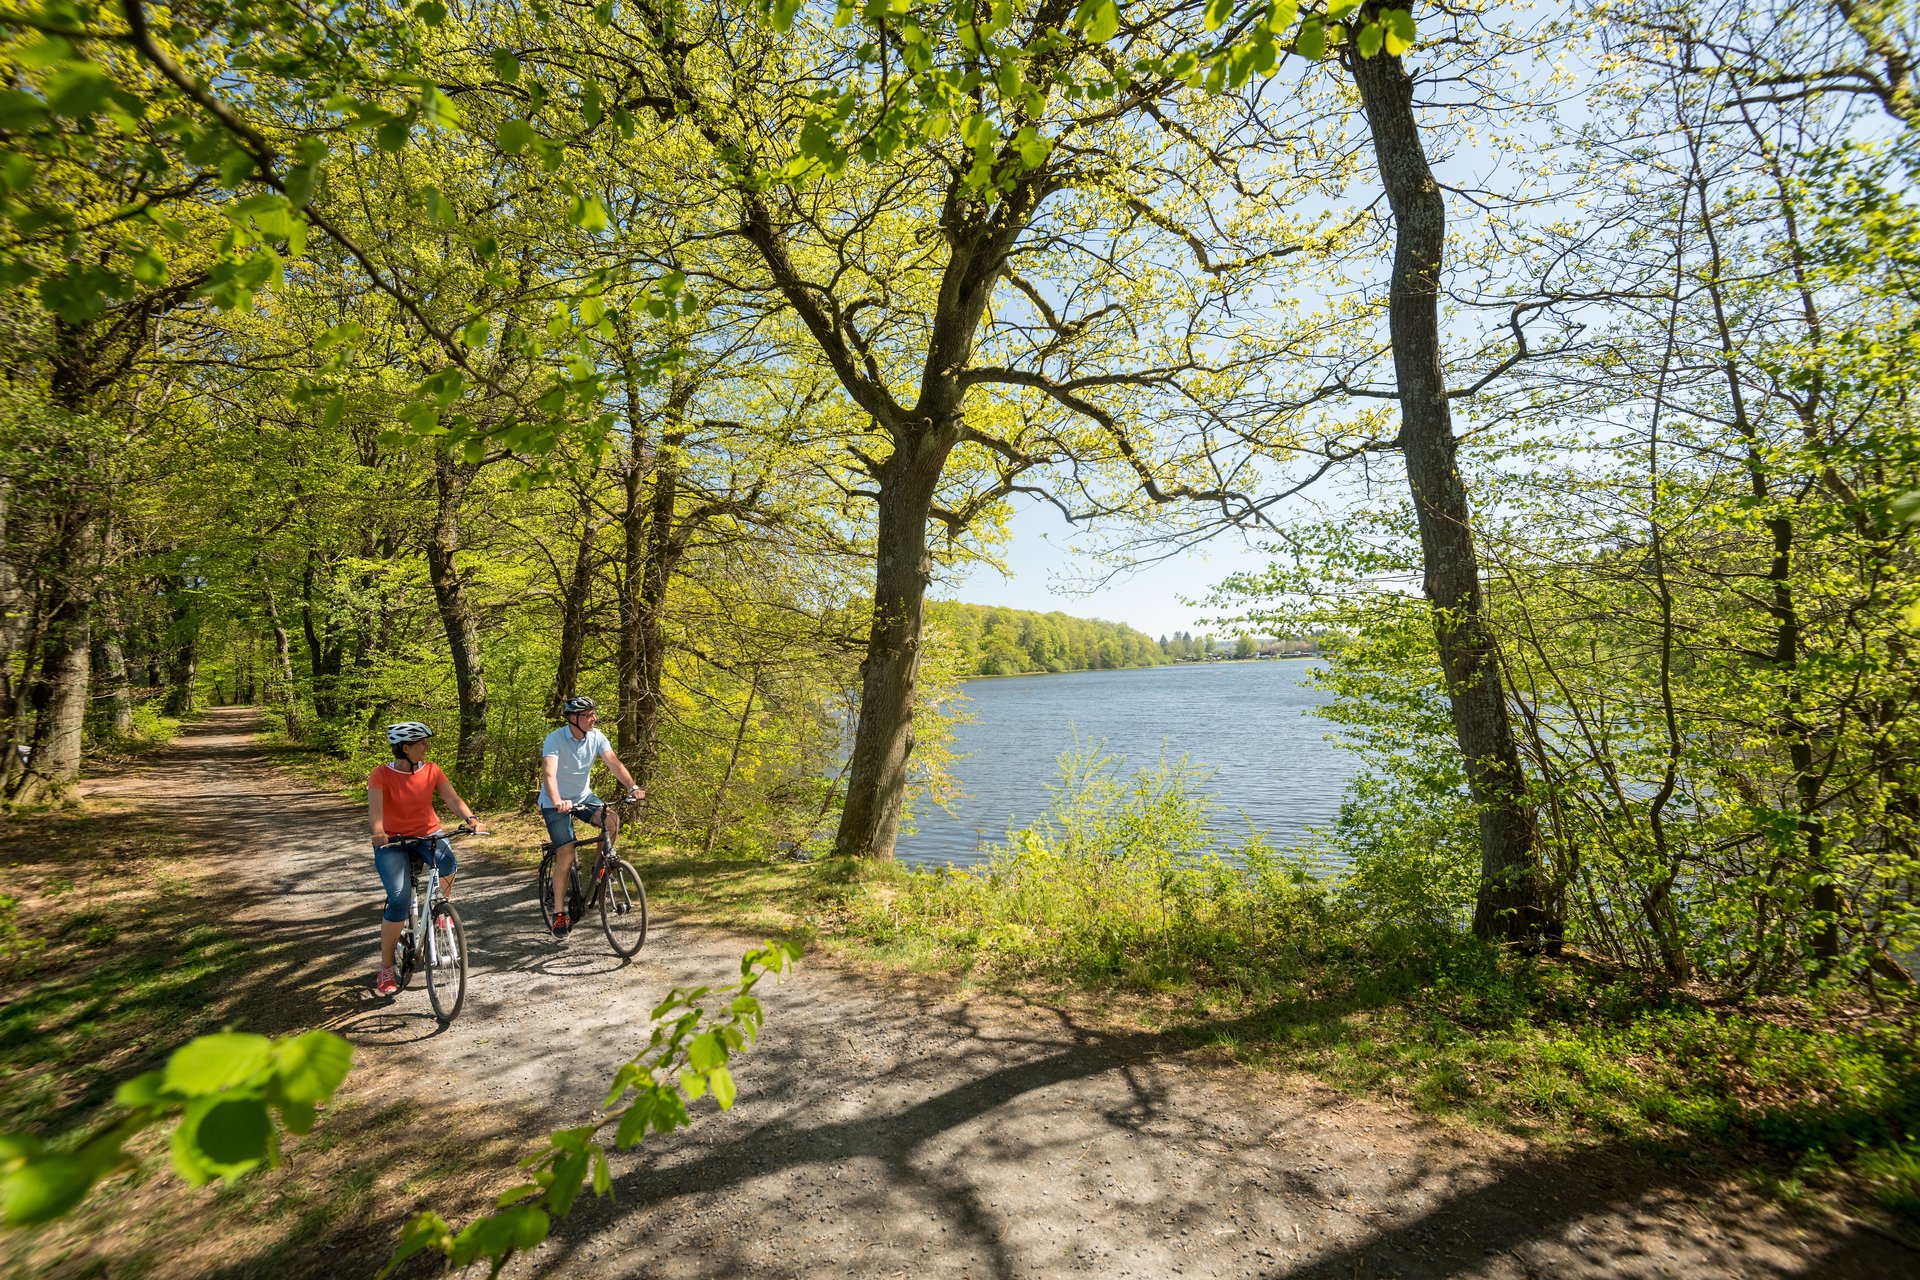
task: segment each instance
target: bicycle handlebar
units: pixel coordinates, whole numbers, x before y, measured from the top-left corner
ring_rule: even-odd
[[[445,829],[432,835],[418,836],[389,836],[385,844],[391,846],[418,845],[434,840],[449,839],[476,834],[476,829],[469,824],[461,823],[451,830]]]

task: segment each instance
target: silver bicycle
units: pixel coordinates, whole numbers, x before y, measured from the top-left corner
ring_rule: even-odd
[[[399,939],[396,957],[396,974],[399,988],[406,991],[417,968],[424,974],[428,998],[442,1027],[451,1023],[461,1010],[467,985],[468,961],[461,920],[455,907],[441,896],[437,859],[430,854],[435,840],[472,833],[473,829],[465,824],[435,837],[414,837],[391,842],[409,849],[411,898],[408,927]]]

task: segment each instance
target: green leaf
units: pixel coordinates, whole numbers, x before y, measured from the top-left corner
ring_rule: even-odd
[[[376,143],[381,149],[389,151],[398,151],[406,145],[411,129],[412,122],[410,117],[403,116],[388,121],[380,126],[376,132]]]
[[[207,1097],[191,1103],[173,1133],[171,1146],[174,1168],[189,1182],[198,1186],[215,1178],[232,1179],[270,1160],[274,1134],[265,1102],[257,1097]]]
[[[347,1040],[330,1032],[317,1030],[279,1041],[274,1047],[275,1083],[278,1096],[291,1101],[318,1104],[328,1101],[348,1076],[352,1065],[353,1049]],[[326,412],[336,420],[326,425],[336,425],[338,417],[334,404],[344,411],[344,396],[336,395]]]
[[[227,150],[221,157],[219,169],[221,184],[228,188],[235,188],[253,178],[257,171],[256,160],[248,153],[236,146]]]
[[[1904,522],[1920,521],[1920,489],[1899,495],[1891,502],[1891,512],[1895,519]]]
[[[78,1204],[96,1179],[93,1164],[77,1155],[42,1155],[0,1172],[0,1220],[10,1227],[45,1223],[61,1216]]]
[[[189,1042],[174,1053],[165,1065],[163,1073],[166,1088],[175,1095],[191,1098],[211,1095],[247,1081],[261,1073],[270,1064],[272,1047],[267,1037],[252,1034],[227,1032],[203,1036]]]
[[[422,88],[420,103],[421,113],[429,123],[440,128],[450,130],[457,127],[459,120],[459,111],[452,98],[437,87],[429,85]]]
[[[317,1121],[318,1113],[317,1108],[311,1104],[284,1100],[280,1100],[277,1104],[283,1128],[296,1135],[304,1135],[310,1133]]]
[[[696,1072],[704,1073],[724,1063],[728,1056],[718,1036],[712,1032],[705,1032],[692,1039],[687,1048],[689,1066]]]
[[[414,7],[413,15],[429,27],[439,27],[445,22],[448,12],[444,4],[437,0],[425,0]]]
[[[1402,9],[1388,9],[1384,15],[1387,25],[1385,46],[1388,53],[1397,57],[1412,47],[1416,39],[1416,27],[1410,11]]]
[[[1040,136],[1033,126],[1023,126],[1018,132],[1014,140],[1024,165],[1029,169],[1036,168],[1045,161],[1053,146],[1052,141]]]
[[[487,443],[485,438],[480,436],[472,436],[463,441],[461,445],[461,459],[465,464],[476,465],[482,462],[485,458]]]
[[[530,123],[522,119],[509,119],[500,126],[497,137],[498,143],[502,151],[509,155],[519,156],[531,146],[538,135]]]
[[[1381,26],[1378,22],[1367,24],[1360,29],[1357,38],[1357,48],[1361,58],[1372,58],[1380,51],[1384,34]]]
[[[449,1224],[439,1215],[431,1211],[421,1211],[409,1219],[393,1255],[375,1280],[385,1280],[410,1258],[422,1252],[431,1251],[449,1258],[453,1248],[453,1236]]]
[[[454,1237],[450,1264],[458,1271],[480,1258],[501,1259],[514,1252],[521,1252],[538,1247],[546,1238],[550,1230],[550,1217],[536,1205],[521,1204],[473,1221]]]
[[[84,118],[99,112],[106,103],[113,89],[112,82],[101,68],[90,62],[76,62],[68,65],[48,78],[45,86],[47,103],[55,113],[74,119]]]
[[[596,1196],[603,1197],[610,1195],[612,1188],[609,1162],[604,1149],[596,1144],[591,1151],[593,1159],[592,1186]]]
[[[41,126],[46,121],[48,113],[44,104],[34,95],[18,90],[0,90],[0,128],[15,133],[28,133]]]
[[[1089,39],[1096,43],[1104,43],[1109,40],[1117,33],[1118,21],[1117,0],[1093,0],[1086,28],[1086,33]]]
[[[591,1168],[591,1157],[584,1151],[566,1153],[554,1162],[552,1173],[552,1182],[548,1189],[548,1202],[555,1214],[564,1215],[570,1212]]]
[[[1208,0],[1204,18],[1204,28],[1209,31],[1217,30],[1232,16],[1234,0]]]
[[[576,195],[570,202],[568,217],[575,225],[591,234],[597,234],[608,226],[608,216],[605,206],[596,194]]]
[[[512,54],[504,50],[494,50],[491,55],[492,66],[497,79],[505,83],[517,83],[521,73],[521,62]]]
[[[736,1088],[735,1083],[727,1067],[721,1066],[712,1069],[707,1076],[707,1082],[717,1103],[722,1110],[730,1109],[736,1097]]]
[[[164,1084],[161,1072],[149,1071],[124,1082],[115,1090],[115,1101],[122,1106],[137,1109],[158,1107],[165,1101],[162,1095]]]
[[[27,191],[35,182],[35,171],[32,159],[15,151],[0,157],[0,188],[15,192]]]
[[[10,55],[20,66],[35,70],[44,70],[81,60],[71,43],[58,35],[43,34],[12,50]]]
[[[1326,37],[1324,28],[1319,18],[1310,18],[1302,26],[1296,39],[1295,50],[1300,56],[1312,60],[1320,60],[1326,53]]]

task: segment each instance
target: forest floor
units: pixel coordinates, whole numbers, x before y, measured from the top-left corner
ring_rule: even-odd
[[[1920,1255],[1883,1233],[1820,1204],[1782,1205],[1731,1176],[1623,1149],[1538,1142],[1454,1124],[1233,1063],[1223,1051],[1145,1032],[1071,1002],[982,997],[934,977],[888,974],[809,955],[789,978],[760,987],[767,1018],[761,1043],[734,1065],[740,1093],[731,1113],[696,1103],[692,1127],[615,1157],[613,1200],[585,1199],[543,1248],[510,1264],[509,1276],[1375,1277],[1904,1276],[1920,1272]],[[547,1132],[591,1117],[615,1068],[645,1046],[647,1010],[673,985],[731,982],[752,936],[659,909],[645,950],[623,965],[591,922],[560,943],[542,930],[531,886],[537,823],[526,817],[462,844],[458,890],[473,966],[466,1009],[441,1030],[419,984],[390,1001],[371,995],[380,899],[360,810],[272,765],[246,711],[219,711],[188,727],[175,743],[90,782],[87,814],[0,832],[1,886],[46,941],[34,983],[0,967],[0,994],[16,1005],[0,1045],[0,1127],[79,1123],[110,1094],[111,1082],[154,1064],[185,1035],[230,1023],[273,1034],[326,1026],[356,1044],[356,1066],[335,1104],[280,1169],[225,1189],[187,1190],[165,1173],[162,1153],[99,1194],[76,1220],[33,1237],[0,1238],[0,1271],[51,1277],[306,1277],[374,1274],[410,1212],[430,1205],[458,1224],[519,1180],[514,1163]]]

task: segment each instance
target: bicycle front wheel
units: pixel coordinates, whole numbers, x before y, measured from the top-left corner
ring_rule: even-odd
[[[631,958],[645,943],[648,924],[646,895],[638,871],[624,860],[616,859],[610,867],[601,889],[599,905],[603,929],[613,950],[623,958]]]
[[[441,903],[435,908],[429,931],[427,953],[424,966],[427,991],[434,1010],[442,1024],[450,1023],[458,1014],[464,1001],[468,969],[463,929],[458,913],[450,903]]]

